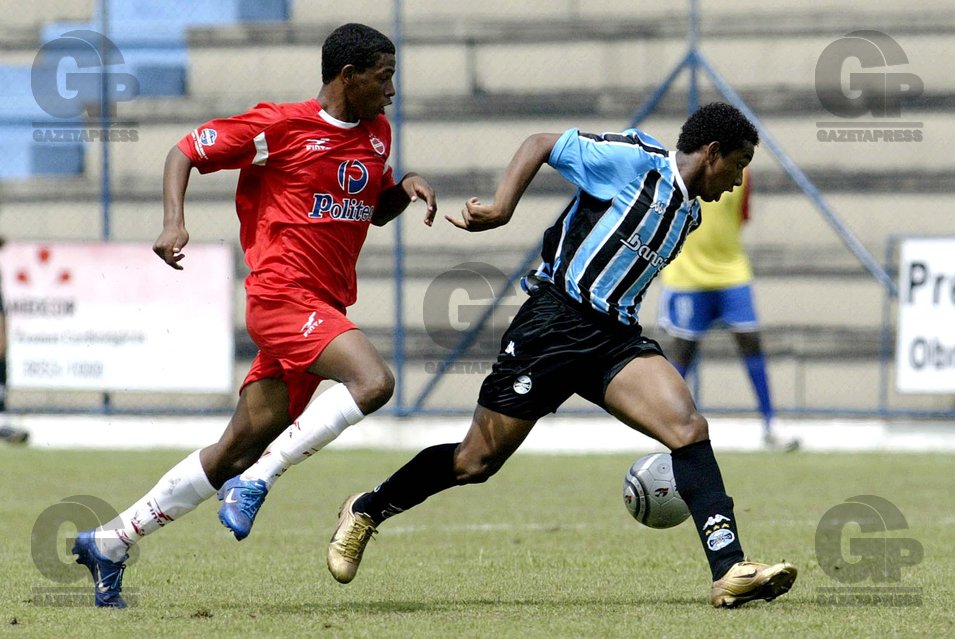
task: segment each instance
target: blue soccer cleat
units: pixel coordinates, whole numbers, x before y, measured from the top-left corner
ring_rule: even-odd
[[[123,560],[116,562],[112,561],[101,554],[95,542],[92,530],[79,533],[71,552],[77,556],[76,562],[85,566],[90,570],[95,586],[95,606],[121,609],[126,608],[127,604],[121,594],[123,574],[126,566],[124,562],[128,555],[124,555]]]
[[[263,503],[268,492],[268,487],[265,481],[259,480],[243,480],[236,476],[226,482],[217,493],[218,499],[223,502],[217,514],[222,524],[233,532],[236,540],[241,541],[250,534],[256,515]]]

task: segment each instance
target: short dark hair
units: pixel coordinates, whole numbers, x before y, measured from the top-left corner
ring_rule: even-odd
[[[351,64],[361,73],[376,64],[382,54],[396,54],[395,46],[389,38],[372,27],[356,23],[349,23],[336,28],[326,39],[322,48],[322,82],[327,84],[334,80],[345,66]]]
[[[714,141],[719,142],[721,155],[726,156],[742,146],[745,140],[756,146],[759,142],[759,136],[755,126],[736,108],[723,102],[712,102],[701,107],[689,117],[682,127],[677,144],[677,150],[689,154]]]

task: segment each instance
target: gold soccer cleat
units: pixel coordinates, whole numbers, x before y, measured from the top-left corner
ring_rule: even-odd
[[[377,531],[375,524],[366,514],[352,512],[352,504],[364,493],[358,493],[346,499],[339,512],[338,525],[330,541],[327,554],[327,562],[328,568],[334,578],[341,583],[348,583],[354,579],[361,561],[364,550],[368,542]]]
[[[770,601],[784,594],[790,590],[797,576],[797,567],[787,562],[783,562],[771,565],[747,561],[742,561],[733,565],[723,577],[713,583],[711,591],[712,606],[732,608],[753,600],[759,599]]]

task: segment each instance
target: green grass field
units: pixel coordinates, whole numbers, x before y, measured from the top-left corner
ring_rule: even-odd
[[[0,634],[19,637],[128,636],[199,637],[522,637],[818,637],[955,636],[955,512],[951,489],[953,456],[902,454],[720,454],[729,493],[735,498],[743,546],[751,558],[763,561],[791,560],[801,571],[793,591],[772,603],[759,602],[734,610],[714,610],[708,602],[710,579],[698,538],[689,522],[668,531],[647,530],[629,518],[621,501],[621,482],[633,455],[543,456],[518,453],[489,484],[453,489],[384,524],[368,548],[359,576],[347,587],[334,582],[325,568],[325,550],[341,500],[353,491],[370,488],[411,456],[406,452],[327,451],[289,472],[269,497],[251,537],[238,544],[217,521],[215,500],[141,543],[139,560],[127,569],[125,587],[139,592],[138,604],[124,612],[33,604],[34,588],[91,588],[88,580],[61,585],[44,578],[31,559],[31,531],[39,514],[68,495],[99,496],[120,511],[149,488],[184,452],[66,452],[0,447],[3,495],[0,499],[0,555],[5,583],[0,592]],[[875,494],[894,502],[908,519],[910,530],[888,535],[912,537],[924,546],[924,561],[904,571],[901,586],[922,588],[922,604],[917,606],[854,605],[832,606],[817,604],[818,589],[839,585],[821,570],[814,553],[815,526],[829,508],[859,494]]]

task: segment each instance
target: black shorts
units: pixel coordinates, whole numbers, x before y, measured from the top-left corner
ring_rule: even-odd
[[[502,337],[501,350],[489,376],[483,382],[478,401],[480,406],[514,418],[534,420],[554,411],[574,393],[603,408],[606,389],[612,379],[635,357],[650,353],[664,355],[658,343],[642,335],[642,328],[638,325],[627,326],[602,313],[579,304],[550,284],[542,284],[523,305]]]

